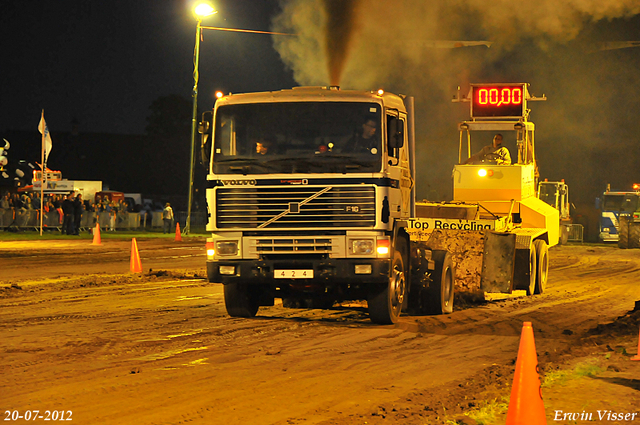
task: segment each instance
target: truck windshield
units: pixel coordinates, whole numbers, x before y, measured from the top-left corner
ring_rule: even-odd
[[[556,208],[556,195],[557,189],[555,185],[547,184],[543,184],[541,183],[539,187],[539,199]]]
[[[603,211],[615,211],[632,213],[638,210],[638,202],[639,196],[635,194],[604,194]]]
[[[215,120],[214,145],[212,153],[212,172],[218,174],[231,173],[256,174],[279,173],[333,173],[375,172],[381,170],[381,106],[374,103],[340,102],[285,102],[279,103],[239,104],[222,106],[217,109]]]

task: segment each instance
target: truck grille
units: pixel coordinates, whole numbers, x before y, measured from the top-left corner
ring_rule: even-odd
[[[371,186],[345,187],[318,187],[297,186],[293,187],[264,188],[260,187],[226,188],[218,188],[216,192],[216,218],[217,228],[259,228],[274,229],[278,228],[355,227],[372,227],[375,223],[375,188]]]
[[[329,238],[301,238],[289,239],[279,238],[273,239],[261,238],[255,240],[255,251],[260,254],[285,253],[330,253],[332,250],[332,240]]]

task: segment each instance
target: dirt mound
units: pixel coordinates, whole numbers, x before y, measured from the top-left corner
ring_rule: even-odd
[[[113,285],[122,286],[137,284],[151,280],[163,281],[178,280],[201,280],[206,281],[206,273],[202,270],[195,270],[191,269],[187,270],[178,269],[174,270],[155,270],[149,269],[147,273],[135,274],[92,274],[69,277],[58,277],[49,279],[33,281],[27,280],[6,281],[0,287],[0,298],[8,298],[23,295],[24,292],[46,292],[68,290],[90,287],[100,287]]]
[[[605,324],[599,324],[594,328],[588,331],[590,335],[606,336],[613,337],[637,334],[640,326],[640,309],[636,308],[628,313],[619,317],[612,322]]]
[[[374,407],[368,415],[352,415],[339,421],[325,421],[321,425],[341,425],[403,423],[409,424],[440,423],[472,424],[476,422],[463,413],[481,407],[488,400],[498,400],[507,392],[513,378],[513,366],[493,365],[467,379],[455,381],[448,384],[446,389],[441,388],[427,389],[410,393],[406,397]]]

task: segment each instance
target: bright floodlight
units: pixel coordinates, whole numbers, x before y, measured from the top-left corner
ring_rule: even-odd
[[[217,13],[210,4],[206,3],[200,3],[195,7],[194,12],[197,16],[204,17]]]

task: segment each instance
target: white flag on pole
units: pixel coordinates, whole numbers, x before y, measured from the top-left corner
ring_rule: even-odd
[[[45,151],[44,159],[45,164],[46,160],[52,148],[52,142],[49,131],[44,118],[44,111],[43,109],[40,122],[38,128],[39,132],[43,135],[44,153]]]

